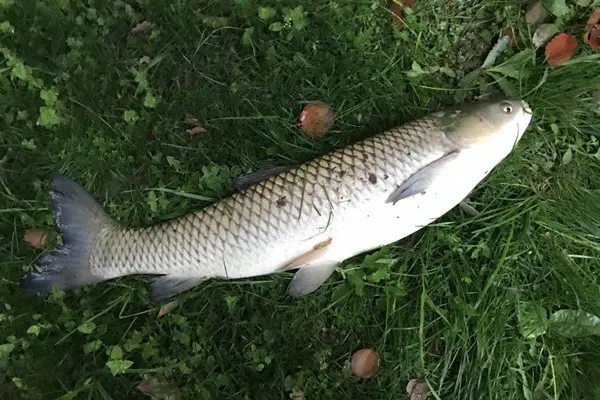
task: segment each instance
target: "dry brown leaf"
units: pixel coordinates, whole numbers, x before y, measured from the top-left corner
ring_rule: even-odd
[[[292,397],[291,395],[292,400],[305,400],[305,397],[303,391],[297,388],[293,388],[292,391]]]
[[[441,337],[436,336],[430,340],[427,350],[427,355],[433,358],[438,358],[443,353],[444,349],[444,342],[439,338]]]
[[[363,349],[354,353],[352,357],[351,364],[351,368],[354,373],[359,376],[363,378],[367,378],[373,376],[377,371],[379,367],[379,356],[375,350],[371,349]]]
[[[184,118],[185,123],[192,126],[200,126],[200,124],[198,120],[193,116],[188,114],[186,114]]]
[[[595,51],[599,53],[600,53],[600,25],[594,25],[590,27],[589,27],[584,38],[586,43]]]
[[[526,13],[525,20],[527,24],[536,25],[541,23],[549,14],[548,10],[545,9],[541,1],[537,1],[533,4],[532,4]]]
[[[149,396],[153,396],[153,392],[154,392],[152,385],[152,378],[147,378],[139,383],[136,388],[141,391],[144,394]]]
[[[509,40],[509,45],[511,46],[515,46],[518,42],[518,35],[516,31],[512,28],[511,28],[506,27],[501,30],[501,36],[508,36]]]
[[[145,139],[149,141],[154,141],[159,139],[159,136],[156,130],[153,129],[149,131],[145,134]]]
[[[153,25],[150,21],[144,20],[136,25],[135,27],[131,29],[131,33],[135,34],[139,33],[143,33],[149,30]]]
[[[137,385],[137,389],[141,391],[145,395],[157,400],[159,399],[164,400],[174,400],[178,398],[176,389],[170,385],[157,379],[158,378],[151,377],[142,381]]]
[[[550,66],[557,66],[569,60],[573,56],[577,46],[577,40],[572,35],[565,33],[560,33],[551,40],[547,45],[545,50],[546,60]]]
[[[157,318],[171,311],[178,306],[178,301],[176,300],[171,302],[165,304],[162,306],[161,307],[157,316]]]
[[[600,9],[596,9],[589,18],[587,22],[587,25],[593,25],[597,24],[600,20]]]
[[[408,383],[406,389],[407,394],[410,395],[410,400],[422,400],[426,398],[429,393],[429,388],[426,382],[419,381],[418,379],[411,379]]]
[[[205,128],[198,126],[185,130],[192,136],[208,132]]]
[[[206,128],[202,127],[198,119],[191,115],[187,114],[186,114],[184,118],[185,123],[189,125],[191,127],[185,131],[192,136],[208,132]]]
[[[299,122],[296,124],[310,137],[322,137],[330,130],[333,125],[335,117],[335,113],[331,107],[322,101],[316,101],[306,105],[302,110],[299,117]]]
[[[32,228],[27,230],[24,235],[24,241],[28,243],[32,246],[38,248],[44,248],[50,241],[54,239],[54,233],[41,229]]]
[[[392,24],[397,28],[401,28],[405,26],[402,20],[404,16],[404,7],[412,7],[416,0],[390,0],[390,8],[392,12]]]
[[[600,9],[596,9],[589,18],[587,22],[587,28],[584,37],[584,41],[595,51],[600,53],[600,25],[597,24],[600,20]]]

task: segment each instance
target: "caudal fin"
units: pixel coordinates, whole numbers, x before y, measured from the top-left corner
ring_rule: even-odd
[[[102,281],[103,279],[92,274],[90,270],[89,259],[94,239],[102,229],[116,225],[98,202],[79,184],[61,175],[56,174],[53,178],[50,193],[50,199],[53,213],[56,224],[62,234],[63,244],[51,252],[42,256],[39,261],[40,273],[30,272],[21,278],[20,283],[23,290],[37,292],[43,294],[51,293],[53,285],[61,290],[66,291]]]

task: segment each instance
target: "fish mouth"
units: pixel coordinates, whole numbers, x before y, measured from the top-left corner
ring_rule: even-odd
[[[522,100],[521,103],[522,108],[525,113],[528,114],[532,114],[532,111],[529,105],[526,101]]]
[[[520,102],[522,110],[522,117],[518,119],[517,124],[517,135],[513,147],[520,140],[528,127],[531,121],[532,117],[532,111],[529,105],[526,101],[522,100]]]

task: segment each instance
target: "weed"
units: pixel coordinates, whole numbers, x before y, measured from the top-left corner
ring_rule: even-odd
[[[426,381],[437,399],[485,399],[596,398],[600,392],[598,324],[600,194],[598,114],[600,78],[598,56],[582,46],[574,58],[557,68],[549,68],[531,42],[532,31],[524,22],[520,1],[419,0],[404,13],[405,29],[394,29],[387,1],[269,1],[199,2],[0,0],[0,257],[3,261],[0,287],[0,397],[8,399],[143,398],[149,392],[185,398],[287,398],[298,389],[308,398],[403,398],[407,382],[414,378]],[[144,225],[184,214],[232,193],[231,180],[243,173],[276,164],[292,164],[456,102],[496,94],[525,97],[534,110],[534,124],[514,152],[469,198],[480,214],[472,217],[457,209],[422,231],[393,245],[347,261],[321,290],[295,301],[285,295],[289,274],[230,282],[211,281],[180,297],[178,305],[157,318],[160,306],[147,301],[148,283],[143,277],[128,277],[44,299],[22,293],[17,281],[40,254],[21,239],[31,227],[55,229],[46,196],[51,172],[62,172],[83,182],[117,220],[133,225]],[[335,130],[322,140],[307,139],[294,125],[301,107],[311,100],[323,100],[337,111]],[[551,1],[549,6],[559,28],[574,30],[585,22],[594,2]],[[382,363],[376,377],[363,380],[351,374],[350,356],[360,348],[376,348]],[[488,59],[504,25],[514,29],[522,40]],[[186,130],[186,115],[193,115],[203,134],[190,135]]]

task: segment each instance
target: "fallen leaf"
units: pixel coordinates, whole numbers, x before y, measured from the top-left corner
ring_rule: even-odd
[[[376,351],[372,349],[363,349],[354,353],[352,357],[351,364],[351,370],[357,375],[363,378],[367,378],[373,376],[377,371],[379,367],[379,357]]]
[[[400,28],[404,26],[402,19],[404,16],[404,7],[412,7],[416,0],[390,0],[390,8],[392,12],[392,22],[395,27]]]
[[[511,28],[506,27],[501,30],[501,36],[507,36],[509,39],[509,45],[511,46],[515,46],[518,42],[518,36],[515,30]]]
[[[146,395],[151,396],[153,395],[153,390],[151,382],[152,382],[152,378],[149,378],[142,381],[137,385],[137,389],[141,391],[142,393]]]
[[[600,20],[600,9],[596,9],[589,18],[587,22],[587,25],[593,25],[597,24]]]
[[[552,36],[558,32],[558,27],[554,24],[540,24],[534,33],[532,40],[532,42],[536,48],[540,47],[549,40]]]
[[[407,394],[410,395],[410,400],[424,400],[429,393],[429,388],[426,382],[421,381],[416,379],[411,379],[408,383],[406,389]]]
[[[584,36],[584,40],[595,52],[600,52],[600,25],[596,24],[600,21],[600,9],[596,9],[589,18],[587,22],[587,28]]]
[[[158,134],[156,130],[152,129],[146,133],[145,138],[146,140],[151,141],[158,140]]]
[[[185,123],[192,126],[200,126],[200,124],[198,120],[193,116],[188,114],[186,114],[184,118]]]
[[[569,60],[573,55],[577,46],[577,40],[572,35],[565,33],[560,33],[551,40],[546,47],[545,52],[546,60],[550,66],[557,66]]]
[[[137,389],[141,391],[144,394],[154,399],[169,400],[174,400],[178,398],[176,389],[165,382],[163,382],[153,377],[151,377],[144,380],[137,385]]]
[[[322,137],[332,128],[335,117],[335,114],[331,107],[325,103],[320,101],[316,101],[308,104],[301,111],[297,125],[310,137]]]
[[[131,33],[135,34],[139,33],[143,33],[149,30],[153,25],[150,21],[144,20],[136,25],[135,27],[131,29]]]
[[[299,389],[295,388],[293,388],[292,391],[292,399],[295,400],[305,400],[305,397],[303,391]]]
[[[199,134],[208,132],[205,128],[201,127],[194,127],[190,129],[185,130],[192,136],[194,136]]]
[[[427,350],[427,355],[435,358],[440,357],[443,352],[444,348],[444,342],[439,338],[441,337],[436,336],[429,342]]]
[[[28,243],[32,246],[38,248],[44,248],[46,245],[48,243],[54,239],[55,233],[40,229],[33,228],[27,230],[24,235],[24,241]]]
[[[599,53],[600,53],[600,25],[596,25],[589,27],[584,38],[585,42],[595,51]]]
[[[525,20],[527,24],[535,25],[539,24],[549,15],[549,11],[544,8],[541,1],[538,1],[532,4],[526,13]]]
[[[200,122],[194,117],[192,115],[186,114],[184,118],[185,123],[192,127],[186,130],[191,136],[194,136],[199,134],[209,132],[205,128],[201,126]]]
[[[157,316],[157,318],[171,311],[178,306],[178,301],[176,300],[171,302],[170,302],[161,306],[161,307]]]

